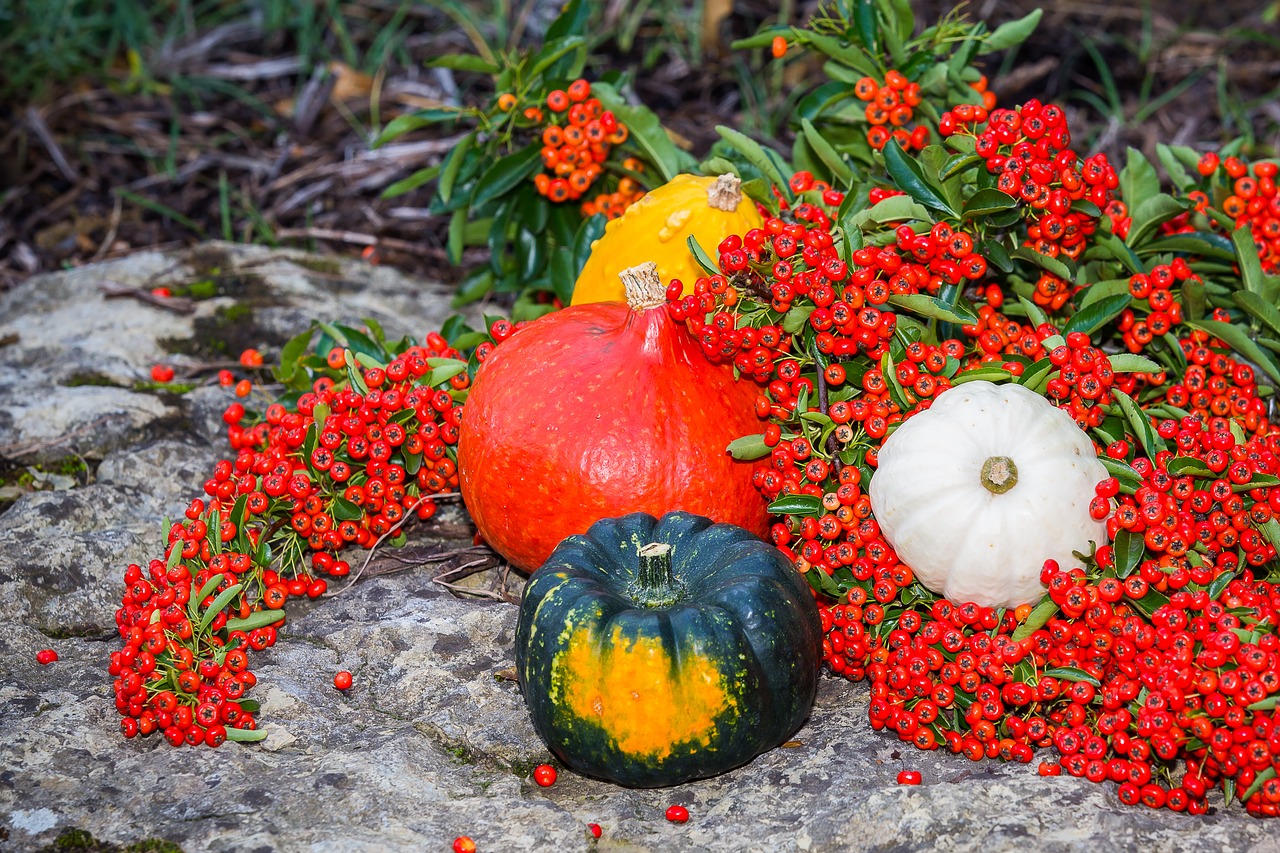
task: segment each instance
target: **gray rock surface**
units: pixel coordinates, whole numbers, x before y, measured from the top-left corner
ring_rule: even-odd
[[[917,751],[869,728],[866,687],[824,679],[815,711],[791,747],[778,749],[729,774],[668,789],[635,791],[561,771],[555,786],[539,789],[529,778],[532,767],[551,758],[531,728],[517,687],[504,675],[514,662],[515,606],[502,602],[454,596],[434,582],[428,567],[368,577],[319,601],[292,609],[280,643],[258,657],[260,719],[271,735],[261,745],[175,750],[158,737],[122,740],[106,671],[124,565],[159,552],[162,516],[179,514],[223,452],[215,419],[227,392],[210,388],[166,400],[132,389],[56,423],[30,419],[20,397],[39,398],[59,413],[67,360],[99,361],[102,373],[131,384],[163,353],[157,339],[196,333],[174,318],[135,304],[120,312],[113,301],[92,303],[103,276],[149,285],[148,275],[184,262],[180,256],[143,255],[128,261],[32,279],[2,302],[0,337],[15,331],[22,340],[0,350],[0,377],[25,370],[24,391],[0,390],[0,446],[59,436],[125,405],[126,394],[152,400],[127,411],[161,413],[110,434],[97,428],[56,446],[89,456],[97,467],[62,490],[25,493],[0,514],[0,850],[39,850],[73,827],[113,845],[163,837],[190,851],[447,851],[456,835],[471,835],[482,851],[651,851],[1023,850],[1280,851],[1280,830],[1235,808],[1200,817],[1124,808],[1112,788],[1069,778],[1040,778],[1033,769]],[[270,344],[305,326],[309,311],[334,318],[384,312],[389,328],[428,329],[448,312],[442,297],[382,269],[367,277],[359,291],[329,294],[319,307],[307,308],[306,267],[286,263],[278,279],[269,263],[254,293],[285,318],[294,298],[299,315],[272,328],[261,343]],[[443,521],[414,532],[412,546],[454,547],[468,543],[459,516],[442,513]],[[920,769],[926,784],[907,788],[894,783],[900,769]],[[688,806],[692,819],[682,826],[663,820],[673,802]],[[339,668],[354,673],[354,687],[340,694],[330,679]],[[62,659],[42,668],[33,659],[48,646]],[[599,842],[589,836],[588,823],[603,827]]]

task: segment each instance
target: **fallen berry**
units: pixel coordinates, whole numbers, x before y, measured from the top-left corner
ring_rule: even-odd
[[[912,770],[902,770],[897,775],[897,783],[901,785],[919,785],[922,781],[922,775],[920,771]]]
[[[57,652],[51,649],[44,649],[36,653],[36,661],[42,665],[48,665],[55,662],[59,659]]]
[[[152,366],[150,373],[152,379],[157,382],[162,383],[166,383],[173,380],[175,373],[174,369],[168,365],[159,363]]]
[[[536,767],[533,772],[533,779],[540,787],[549,787],[554,784],[557,778],[557,771],[553,766],[546,764],[541,764]]]
[[[477,849],[475,842],[469,836],[460,836],[454,839],[452,848],[455,853],[474,853]]]
[[[689,813],[686,807],[679,805],[672,805],[666,811],[665,816],[668,821],[675,823],[685,823],[689,818]]]
[[[594,838],[599,839],[602,834],[602,830],[599,824],[593,823],[588,824],[588,829]]]
[[[340,690],[345,690],[351,687],[353,682],[352,674],[348,671],[343,670],[335,674],[333,678],[333,682],[335,687]]]

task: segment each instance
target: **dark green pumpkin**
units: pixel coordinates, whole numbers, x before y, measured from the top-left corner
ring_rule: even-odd
[[[811,590],[782,553],[745,529],[674,511],[658,519],[642,513],[598,521],[584,534],[565,538],[525,587],[516,640],[517,672],[536,730],[554,753],[573,770],[631,787],[664,786],[725,772],[786,741],[808,717],[814,699],[821,656],[821,626]]]

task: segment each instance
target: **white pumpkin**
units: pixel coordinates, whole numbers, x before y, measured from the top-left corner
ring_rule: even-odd
[[[1105,523],[1092,519],[1088,509],[1097,483],[1108,476],[1089,440],[1068,415],[1022,385],[975,381],[955,386],[939,395],[931,407],[904,422],[882,445],[869,490],[873,512],[886,539],[925,587],[957,603],[971,601],[987,607],[1012,607],[1037,601],[1045,592],[1038,578],[1045,560],[1052,558],[1065,568],[1079,563],[1072,551],[1088,552],[1089,542],[1106,543]]]

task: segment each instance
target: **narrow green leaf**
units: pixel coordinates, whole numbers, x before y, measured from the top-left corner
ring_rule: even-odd
[[[832,176],[846,186],[852,184],[854,177],[853,170],[845,159],[826,138],[822,136],[814,126],[807,118],[802,118],[801,123],[802,131],[805,139],[812,150],[830,171]]]
[[[1130,466],[1123,462],[1099,455],[1098,460],[1108,472],[1112,476],[1116,477],[1121,483],[1121,490],[1128,494],[1133,494],[1144,482],[1143,478]]]
[[[801,516],[811,516],[816,517],[822,514],[823,510],[820,498],[810,495],[790,494],[781,497],[772,502],[767,509],[770,514]]]
[[[1241,802],[1246,802],[1252,798],[1262,787],[1268,781],[1277,777],[1277,767],[1273,764],[1258,772],[1252,783],[1240,796]],[[1272,711],[1275,705],[1273,696],[1271,700],[1261,700],[1262,703],[1272,701]]]
[[[1091,684],[1096,687],[1101,687],[1101,681],[1084,670],[1076,667],[1057,667],[1057,668],[1046,670],[1044,674],[1047,677],[1052,677],[1061,681],[1078,682],[1086,682]]]
[[[1246,290],[1261,295],[1264,291],[1264,275],[1257,249],[1253,239],[1251,227],[1236,228],[1231,235],[1231,239],[1236,252],[1241,274]]]
[[[882,151],[889,176],[896,186],[925,207],[942,212],[954,218],[958,215],[954,208],[947,202],[939,190],[926,176],[918,161],[906,154],[896,140],[891,140]]]
[[[1233,292],[1232,297],[1236,304],[1253,317],[1268,327],[1276,334],[1280,334],[1280,311],[1273,305],[1267,302],[1255,292],[1246,290]]]
[[[1042,9],[1037,8],[1022,18],[1002,24],[983,40],[983,53],[988,53],[1006,50],[1021,44],[1032,34],[1038,25],[1043,13]]]
[[[692,170],[694,163],[692,156],[678,148],[662,126],[658,117],[649,108],[628,104],[609,84],[592,82],[592,95],[600,100],[605,109],[612,111],[629,129],[632,141],[656,167],[664,182],[669,181],[682,172]]]
[[[964,371],[958,374],[951,380],[953,386],[973,381],[986,381],[996,383],[1006,381],[1012,378],[1012,374],[1008,371],[1001,368],[980,367]]]
[[[1019,203],[1017,199],[997,189],[989,188],[979,190],[964,203],[962,214],[962,218],[969,219],[979,216],[1002,212],[1017,207]]]
[[[1217,477],[1199,458],[1179,456],[1166,461],[1166,472],[1173,476]]]
[[[474,73],[489,74],[496,74],[499,70],[496,64],[476,55],[470,54],[445,54],[428,58],[423,64],[427,67],[435,67]]]
[[[247,632],[281,622],[285,617],[285,612],[280,609],[262,609],[250,613],[248,617],[242,618],[228,619],[226,626],[228,631],[243,631]]]
[[[437,189],[441,201],[446,204],[450,201],[456,180],[462,165],[475,143],[476,135],[474,131],[462,138],[446,157],[441,167],[440,178]]]
[[[1237,576],[1237,572],[1224,572],[1214,579],[1208,589],[1208,594],[1211,600],[1216,600],[1230,583]]]
[[[888,302],[896,307],[901,308],[923,318],[965,325],[976,323],[978,317],[972,311],[967,301],[961,300],[953,305],[939,298],[925,294],[895,294],[890,296]]]
[[[858,228],[862,228],[869,222],[877,224],[912,221],[932,222],[932,218],[925,207],[906,195],[898,195],[883,199],[874,205],[851,216],[851,223]]]
[[[721,273],[717,263],[711,259],[711,258],[698,242],[696,235],[690,234],[687,239],[686,243],[697,264],[704,270],[708,276],[713,276]]]
[[[1167,194],[1159,193],[1139,202],[1132,214],[1130,228],[1125,241],[1131,248],[1141,245],[1159,226],[1186,210],[1186,203],[1178,200]]]
[[[470,203],[473,208],[480,208],[488,202],[508,192],[530,176],[540,162],[540,143],[533,143],[518,151],[497,160],[481,175],[472,192]]]
[[[1208,232],[1189,232],[1160,238],[1149,242],[1143,249],[1148,252],[1184,252],[1213,259],[1234,261],[1235,253],[1231,240],[1221,235]]]
[[[1127,161],[1119,176],[1121,197],[1132,205],[1160,194],[1160,183],[1158,174],[1152,165],[1138,149],[1130,147],[1127,150]]]
[[[1186,325],[1204,331],[1221,340],[1259,367],[1275,382],[1280,383],[1280,372],[1271,356],[1241,329],[1230,323],[1211,320],[1201,320],[1195,321],[1187,320]]]
[[[256,729],[250,730],[231,727],[226,729],[226,737],[228,741],[240,743],[249,743],[263,740],[267,737],[269,732],[265,729]]]
[[[1102,299],[1076,312],[1061,329],[1064,336],[1076,332],[1091,334],[1101,328],[1124,311],[1130,304],[1133,298],[1127,293]]]
[[[203,586],[202,585],[194,598],[195,603],[201,602],[207,597],[211,595],[224,578],[224,573],[219,572],[210,577]]]
[[[220,593],[206,610],[200,620],[197,634],[203,634],[214,619],[240,592],[243,587],[242,584],[237,583]]]
[[[1113,541],[1114,563],[1116,575],[1121,579],[1127,578],[1140,565],[1145,548],[1145,543],[1142,536],[1135,534],[1128,530],[1121,528],[1117,532]]]
[[[758,143],[735,129],[721,125],[716,127],[716,131],[729,145],[740,153],[766,178],[786,195],[791,198],[789,185],[774,162]]]
[[[949,157],[939,172],[939,179],[945,181],[984,161],[982,157],[976,154],[956,153]]]
[[[555,64],[563,57],[571,53],[578,54],[570,65],[575,66],[579,63],[585,61],[587,50],[586,40],[580,35],[570,35],[554,40],[548,40],[538,54],[538,59],[529,73],[529,77],[536,77]],[[558,76],[577,76],[575,75],[554,75]]]
[[[1136,438],[1142,446],[1148,457],[1153,459],[1158,452],[1167,450],[1164,440],[1155,432],[1147,415],[1138,406],[1133,399],[1123,392],[1113,388],[1112,392],[1126,419],[1133,429]]]
[[[1146,595],[1139,599],[1130,600],[1131,605],[1149,619],[1159,608],[1168,604],[1170,600],[1168,596],[1154,589],[1149,589]]]
[[[1016,249],[1011,253],[1012,257],[1029,261],[1036,266],[1070,283],[1074,280],[1075,275],[1073,269],[1064,260],[1040,253],[1027,246],[1023,246]]]
[[[1028,638],[1038,630],[1044,627],[1052,616],[1059,611],[1059,606],[1046,595],[1035,607],[1028,616],[1027,620],[1016,629],[1011,638],[1016,643]]]
[[[726,447],[727,452],[735,459],[741,461],[749,461],[759,459],[770,455],[772,449],[765,444],[763,434],[744,436],[734,440]]]

